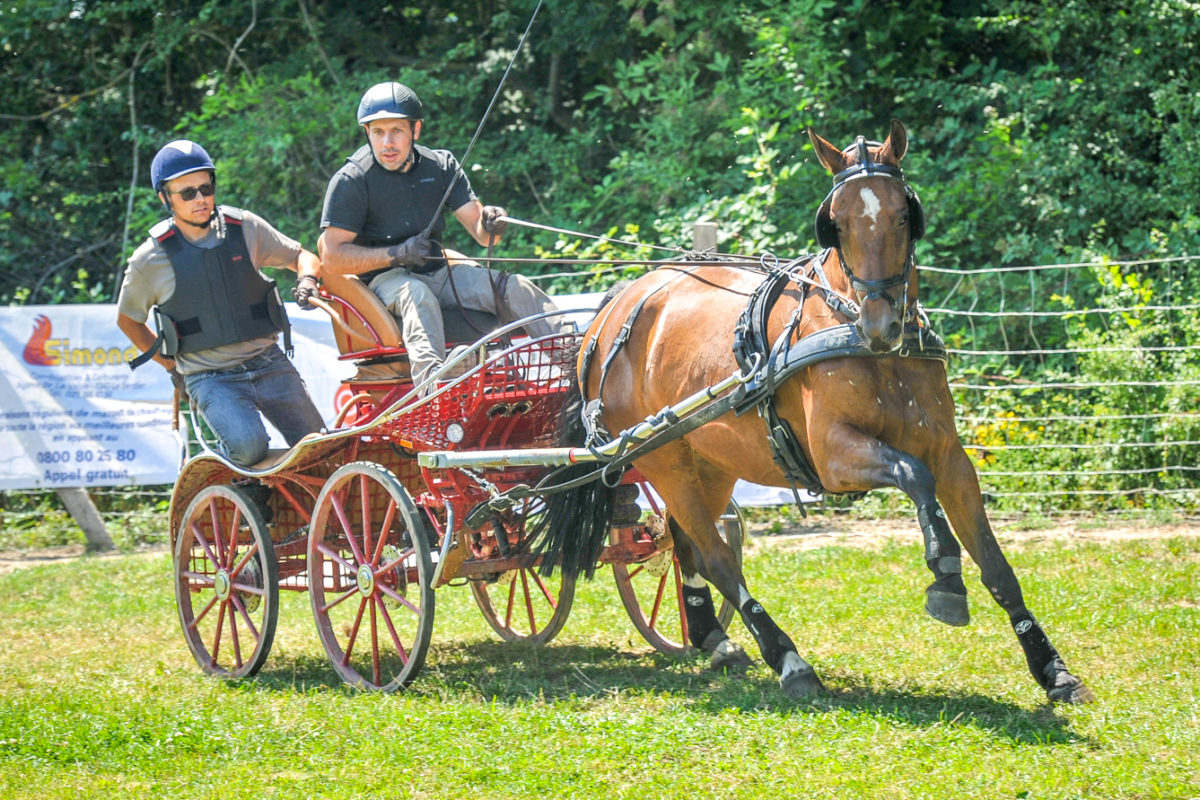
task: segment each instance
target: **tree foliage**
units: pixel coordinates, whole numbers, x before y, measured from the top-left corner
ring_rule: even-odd
[[[702,217],[720,222],[722,252],[794,254],[814,248],[813,212],[830,184],[806,143],[809,126],[836,142],[881,137],[896,117],[910,130],[907,175],[925,203],[930,231],[918,247],[918,262],[951,268],[1135,259],[1200,253],[1200,4],[1191,0],[1064,0],[1050,5],[1023,0],[615,0],[550,0],[542,10],[466,166],[477,193],[515,216],[559,228],[674,246],[689,244],[691,224]],[[148,162],[161,143],[183,136],[200,140],[217,159],[222,201],[251,208],[312,249],[326,180],[362,140],[352,118],[361,93],[376,81],[396,79],[414,86],[428,108],[424,142],[464,154],[535,7],[534,0],[477,0],[472,4],[294,0],[6,0],[0,14],[0,303],[50,303],[111,301],[126,259],[162,212],[148,184]],[[925,274],[923,292],[929,305],[1025,308],[1051,294],[1064,309],[1102,304],[1120,296],[1139,304],[1197,302],[1200,277],[1150,265],[1053,286],[1018,272],[984,286],[951,274]],[[951,340],[1004,341],[1012,347],[1070,348],[1081,342],[1196,341],[1196,325],[1150,324],[1138,330],[1071,328],[1054,319],[1011,330],[995,319],[944,332]],[[510,228],[504,251],[515,255],[652,257],[655,253],[527,228]],[[1134,370],[1136,359],[1049,357],[979,368],[1011,377],[1029,369],[1102,377]],[[554,291],[602,286],[616,276],[598,273],[591,279],[557,279]],[[1198,367],[1163,355],[1142,366],[1178,374]],[[1111,396],[1061,402],[1089,410],[1120,399]],[[1154,402],[1185,406],[1196,398],[1164,396]],[[1035,413],[1015,394],[1005,407]],[[1132,274],[1139,288],[1132,301],[1125,281]]]

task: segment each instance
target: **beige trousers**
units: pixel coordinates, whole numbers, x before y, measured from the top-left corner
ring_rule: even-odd
[[[522,275],[510,274],[502,301],[508,308],[497,310],[493,282],[499,285],[500,273],[471,262],[458,262],[430,273],[416,274],[405,268],[394,268],[375,277],[368,285],[399,322],[414,384],[420,384],[441,366],[446,356],[446,348],[441,308],[455,308],[459,303],[466,309],[490,313],[508,321],[559,310],[549,296]],[[551,318],[530,323],[526,328],[531,336],[538,337],[559,333],[563,323],[559,319]]]

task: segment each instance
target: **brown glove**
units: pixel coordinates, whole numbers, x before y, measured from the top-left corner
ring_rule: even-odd
[[[507,228],[507,222],[501,218],[507,216],[507,212],[503,207],[495,206],[484,206],[481,217],[481,225],[484,231],[497,237],[501,236]]]

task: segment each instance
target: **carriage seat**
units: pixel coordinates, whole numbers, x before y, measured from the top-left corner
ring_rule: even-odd
[[[409,380],[410,376],[409,364],[398,322],[384,304],[358,276],[323,274],[321,280],[326,291],[340,301],[333,304],[342,324],[332,323],[340,360],[352,360],[359,370],[351,382]],[[446,346],[473,342],[481,337],[481,331],[497,330],[500,326],[498,318],[490,313],[454,308],[442,308]],[[452,264],[470,261],[464,254],[446,250]]]

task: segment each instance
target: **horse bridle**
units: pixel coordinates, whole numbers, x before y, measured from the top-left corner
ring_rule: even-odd
[[[903,270],[897,275],[880,280],[864,280],[858,277],[842,252],[840,240],[833,244],[852,289],[859,294],[859,305],[873,299],[885,299],[892,310],[898,312],[902,319],[907,315],[907,287],[915,262],[915,239],[910,226],[908,250]],[[903,186],[910,210],[910,225],[913,205],[918,202],[916,196],[905,180],[901,169],[870,160],[865,137],[860,135],[855,139],[859,157],[858,163],[834,175],[834,184],[821,205],[818,214],[818,243],[824,245],[821,218],[822,214],[828,215],[832,200],[837,191],[848,182],[862,178],[881,176],[899,180]],[[898,287],[903,287],[898,297],[893,297],[890,290]],[[830,218],[825,224],[833,225]]]

